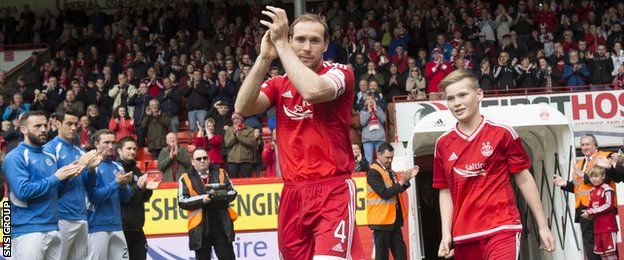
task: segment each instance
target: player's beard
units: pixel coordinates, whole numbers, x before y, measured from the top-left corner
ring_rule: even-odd
[[[33,133],[29,132],[28,133],[28,138],[32,145],[36,146],[40,146],[44,145],[47,141],[47,136],[46,134],[42,134],[38,136]]]

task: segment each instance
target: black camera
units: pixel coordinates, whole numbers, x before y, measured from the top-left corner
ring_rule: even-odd
[[[226,200],[227,198],[227,188],[225,184],[219,183],[209,183],[205,185],[205,186],[207,193],[211,199],[218,200]]]

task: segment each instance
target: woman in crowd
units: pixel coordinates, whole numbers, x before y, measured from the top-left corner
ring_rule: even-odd
[[[120,105],[115,108],[111,119],[109,123],[109,129],[115,132],[116,134],[117,141],[124,137],[129,136],[135,138],[136,131],[134,123],[127,112],[126,106]]]

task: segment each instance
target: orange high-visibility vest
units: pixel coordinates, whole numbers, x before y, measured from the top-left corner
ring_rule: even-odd
[[[202,222],[203,216],[202,212],[202,208],[199,208],[195,210],[187,210],[188,218],[188,222],[187,226],[188,230],[190,230],[198,226]],[[200,196],[193,188],[192,183],[187,173],[183,173],[181,177],[188,189],[191,196]],[[225,172],[223,169],[219,169],[219,183],[223,185],[225,177]],[[238,214],[232,209],[228,208],[230,214],[230,218],[234,221],[238,218]]]
[[[402,201],[401,195],[395,196],[387,200],[382,199],[372,188],[371,186],[367,184],[367,209],[368,225],[390,225],[395,223],[396,217],[396,198],[398,197],[402,213],[404,220],[407,215],[405,205]],[[392,187],[392,181],[388,173],[377,163],[374,163],[369,166],[380,173],[384,181],[386,188]]]
[[[576,202],[575,208],[579,208],[580,205],[587,207],[590,199],[590,193],[594,186],[590,183],[586,184],[583,179],[583,177],[578,175],[574,174],[574,178],[572,182],[574,183],[574,190]],[[608,158],[610,152],[597,151],[594,157],[603,157]],[[583,172],[586,175],[590,167],[594,165],[594,161],[592,158],[587,164]],[[587,158],[578,161],[577,164],[580,169],[583,169],[583,166]],[[613,179],[609,184],[615,191],[616,188]]]

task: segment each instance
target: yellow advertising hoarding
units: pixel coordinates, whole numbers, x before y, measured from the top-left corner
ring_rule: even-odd
[[[235,231],[269,230],[273,230],[277,229],[277,211],[283,183],[268,183],[266,184],[234,184],[239,196],[229,205],[240,215],[234,224]],[[150,201],[145,203],[145,213],[146,219],[144,230],[147,235],[157,235],[183,233],[187,233],[187,216],[186,212],[178,207],[177,202],[177,189],[173,188],[155,190]],[[354,177],[357,189],[357,198],[356,202],[357,208],[356,220],[359,225],[366,225],[365,197],[366,183],[366,177]]]

